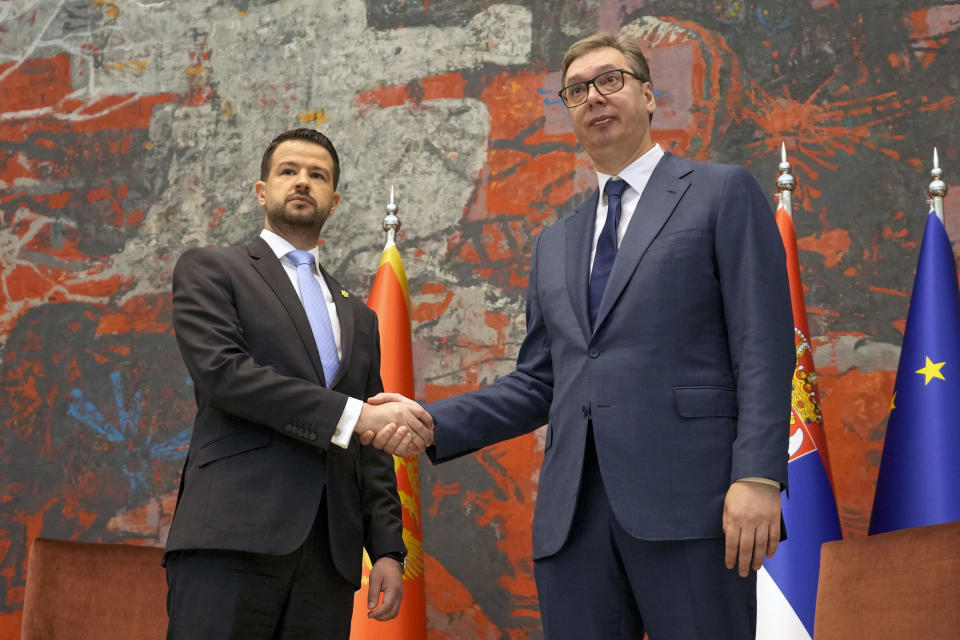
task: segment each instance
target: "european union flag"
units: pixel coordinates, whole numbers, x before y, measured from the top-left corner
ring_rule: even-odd
[[[943,224],[932,211],[926,224],[904,336],[869,530],[869,534],[960,520],[960,293],[953,250]]]

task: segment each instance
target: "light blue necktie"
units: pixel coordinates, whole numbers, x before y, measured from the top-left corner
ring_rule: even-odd
[[[339,359],[331,322],[321,286],[314,276],[314,268],[315,258],[310,252],[301,250],[292,250],[287,255],[296,266],[299,286],[303,305],[315,339],[321,360],[325,382],[329,389],[339,366]]]

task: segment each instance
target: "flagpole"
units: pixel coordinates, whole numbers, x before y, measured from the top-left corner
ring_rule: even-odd
[[[790,162],[788,161],[784,141],[781,144],[781,161],[779,165],[779,174],[777,178],[776,185],[780,200],[784,207],[788,215],[792,218],[792,191],[795,190],[797,182],[794,176],[790,173],[792,168]]]
[[[928,186],[928,193],[930,205],[935,212],[942,223],[944,223],[944,218],[943,199],[947,194],[947,184],[942,180],[943,172],[939,165],[937,150],[935,146],[933,153],[933,169],[930,171],[932,180]]]

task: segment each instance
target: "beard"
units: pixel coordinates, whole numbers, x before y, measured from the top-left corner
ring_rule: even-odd
[[[271,228],[280,235],[294,234],[293,235],[309,234],[318,236],[330,214],[331,207],[321,207],[317,205],[298,204],[293,201],[286,201],[282,203],[277,203],[266,207],[266,216]]]

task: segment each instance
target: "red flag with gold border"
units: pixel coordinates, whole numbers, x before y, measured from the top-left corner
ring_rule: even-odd
[[[351,640],[426,640],[425,590],[419,493],[419,478],[418,457],[406,458],[393,457],[403,513],[403,540],[408,551],[406,569],[403,580],[403,597],[400,612],[394,620],[382,622],[368,618],[367,597],[371,562],[365,551],[362,586],[355,596],[351,633]],[[381,376],[385,391],[399,393],[409,398],[414,398],[414,385],[410,320],[410,305],[407,281],[399,252],[392,240],[387,240],[368,300],[368,306],[376,312],[378,317],[381,348]]]

